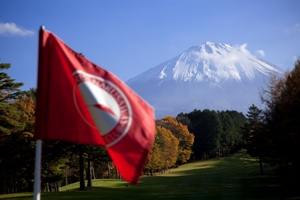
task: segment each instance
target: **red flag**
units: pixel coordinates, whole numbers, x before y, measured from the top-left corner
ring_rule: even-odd
[[[142,99],[137,95],[124,83],[111,73],[92,63],[82,56],[71,49],[53,34],[44,30],[40,30],[38,73],[37,102],[36,113],[36,124],[35,139],[66,141],[84,144],[105,146],[123,178],[127,181],[136,184],[142,172],[154,139],[155,129],[155,123],[153,109]]]

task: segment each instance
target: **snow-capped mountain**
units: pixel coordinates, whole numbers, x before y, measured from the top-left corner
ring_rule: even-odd
[[[235,110],[246,113],[251,104],[259,105],[259,91],[268,81],[269,75],[273,73],[280,73],[279,69],[257,58],[246,49],[246,44],[240,46],[236,46],[220,43],[207,42],[199,46],[195,46],[190,48],[181,54],[127,81],[127,84],[155,108],[156,118],[160,118],[166,115],[171,115],[175,116],[181,112],[190,112],[195,109],[228,110]]]

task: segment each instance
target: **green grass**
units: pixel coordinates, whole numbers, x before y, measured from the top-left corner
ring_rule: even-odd
[[[142,177],[137,186],[129,185],[124,181],[118,180],[97,180],[93,181],[93,187],[89,188],[85,191],[78,190],[80,183],[75,183],[61,188],[61,192],[45,193],[41,193],[41,199],[99,199],[103,200],[126,199],[130,199],[135,200],[140,199],[144,200],[149,199],[183,199],[185,200],[212,199],[288,199],[300,199],[300,196],[292,198],[293,193],[286,189],[284,189],[280,186],[278,177],[274,176],[270,169],[265,168],[266,176],[259,176],[259,166],[257,160],[249,157],[245,152],[239,152],[229,157],[186,164],[171,170],[171,173],[167,173],[150,177]],[[0,195],[0,198],[13,199],[32,199],[32,193],[18,193],[20,194]]]

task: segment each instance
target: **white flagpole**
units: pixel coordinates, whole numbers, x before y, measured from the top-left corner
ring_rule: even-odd
[[[41,140],[37,140],[36,143],[36,148],[35,165],[34,183],[34,200],[40,200],[40,189],[41,185],[40,181],[41,173],[41,160],[42,146],[42,142]]]

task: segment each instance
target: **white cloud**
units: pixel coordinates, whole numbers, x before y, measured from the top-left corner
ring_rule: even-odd
[[[264,57],[265,55],[265,54],[263,50],[257,50],[257,52],[260,56]]]
[[[0,23],[0,35],[13,35],[26,36],[33,35],[34,33],[33,31],[27,30],[17,26],[15,23]]]

